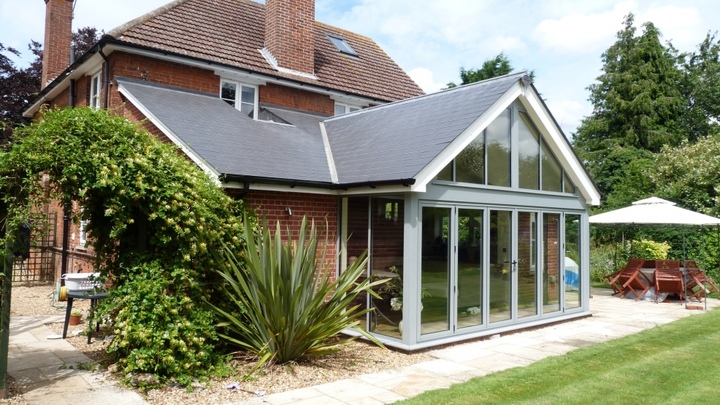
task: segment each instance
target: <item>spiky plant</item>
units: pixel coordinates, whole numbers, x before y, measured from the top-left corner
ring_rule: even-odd
[[[318,238],[313,220],[308,235],[308,221],[304,216],[297,240],[282,241],[279,222],[273,235],[265,222],[261,234],[254,235],[251,225],[247,221],[244,231],[247,244],[242,258],[234,256],[230,250],[225,250],[226,264],[219,272],[226,282],[225,288],[234,305],[232,310],[214,307],[222,321],[219,325],[219,336],[231,344],[259,356],[261,364],[267,361],[283,363],[304,357],[330,354],[336,352],[339,345],[355,338],[348,336],[338,336],[342,330],[353,328],[373,342],[382,346],[379,341],[359,326],[369,310],[360,305],[353,305],[353,301],[363,292],[378,296],[372,289],[381,282],[371,282],[370,278],[359,281],[367,263],[367,258],[365,253],[334,279],[330,277],[334,270],[326,265],[326,254],[327,238],[321,250],[322,255],[318,261]]]

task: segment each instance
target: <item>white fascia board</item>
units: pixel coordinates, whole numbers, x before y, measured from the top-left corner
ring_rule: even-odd
[[[176,145],[195,163],[207,174],[208,174],[217,185],[221,185],[219,178],[219,172],[216,170],[197,154],[160,120],[153,114],[138,100],[133,96],[131,92],[127,91],[122,84],[118,83],[118,89],[119,93],[126,97],[137,109],[166,136]]]
[[[416,192],[425,192],[427,184],[444,168],[463,150],[493,121],[519,97],[524,91],[522,82],[519,81],[509,89],[490,107],[472,123],[426,166],[417,173],[416,178],[416,183],[411,187],[411,191]]]
[[[572,149],[571,145],[551,116],[549,111],[545,107],[539,96],[532,88],[528,86],[527,90],[520,99],[520,100],[526,107],[533,121],[540,130],[548,145],[560,162],[564,170],[573,182],[579,189],[587,204],[599,206],[601,197],[600,193],[597,189],[592,180]]]
[[[370,107],[370,102],[366,99],[360,98],[347,95],[337,94],[330,94],[330,98],[335,101],[342,104],[346,104],[359,107]]]

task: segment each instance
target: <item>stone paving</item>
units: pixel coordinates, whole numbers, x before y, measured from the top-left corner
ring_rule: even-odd
[[[618,338],[705,311],[686,309],[683,302],[660,303],[637,301],[610,296],[610,290],[593,290],[594,298],[589,302],[594,316],[518,333],[504,335],[497,338],[461,344],[427,352],[436,359],[406,367],[257,398],[237,403],[278,405],[285,404],[385,404],[412,397],[426,391],[443,388],[480,376],[514,367],[521,367],[550,356],[561,355],[576,349]],[[24,397],[31,404],[66,404],[111,403],[115,405],[148,403],[136,392],[118,387],[106,378],[106,373],[82,370],[82,365],[92,361],[62,339],[47,339],[52,333],[44,323],[62,322],[61,317],[41,317],[14,317],[11,321],[11,332],[9,352],[9,372],[24,387]],[[712,299],[708,301],[708,310],[720,306],[720,300]]]

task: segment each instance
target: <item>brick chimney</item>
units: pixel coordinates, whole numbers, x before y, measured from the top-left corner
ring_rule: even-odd
[[[45,29],[45,33],[43,51],[43,66],[41,87],[45,87],[49,82],[54,79],[70,65],[70,57],[72,37],[72,20],[73,0],[44,0],[46,4]]]
[[[314,74],[314,41],[315,7],[314,0],[266,0],[265,9],[265,46],[275,59],[280,67],[310,74]]]

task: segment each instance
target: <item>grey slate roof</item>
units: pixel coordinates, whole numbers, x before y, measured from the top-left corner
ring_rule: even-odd
[[[516,83],[525,77],[524,73],[505,76],[441,92],[409,99],[330,118],[268,105],[260,106],[293,126],[253,120],[227,104],[216,95],[199,93],[122,78],[117,79],[119,85],[168,128],[206,162],[218,172],[239,179],[305,183],[328,187],[369,183],[389,183],[412,179],[458,136]],[[324,122],[339,182],[333,184],[320,126]]]
[[[280,108],[272,109],[276,114],[287,121],[302,121],[301,127],[253,120],[220,99],[217,94],[206,94],[124,78],[115,78],[120,86],[130,93],[140,104],[178,137],[196,154],[221,174],[304,182],[331,182],[328,165],[320,130],[319,123],[325,117],[284,110]]]
[[[374,182],[412,178],[494,103],[512,86],[526,75],[521,73],[484,81],[441,92],[376,107],[330,119],[325,122],[340,183]]]

